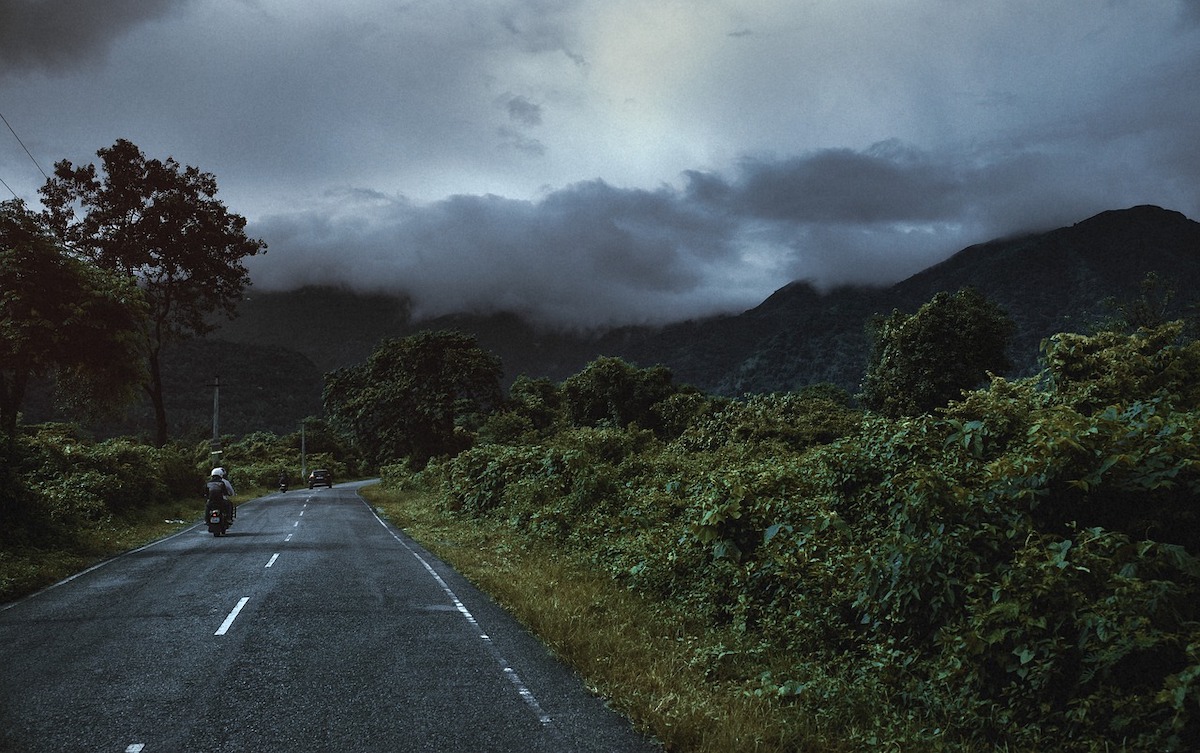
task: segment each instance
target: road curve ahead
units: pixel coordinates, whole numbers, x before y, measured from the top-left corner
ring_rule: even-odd
[[[358,483],[273,494],[243,505],[227,537],[214,538],[201,525],[110,561],[29,598],[0,608],[0,751],[158,753],[337,751],[341,752],[481,751],[634,753],[659,750],[595,697],[529,633],[457,574],[379,518],[357,494]]]

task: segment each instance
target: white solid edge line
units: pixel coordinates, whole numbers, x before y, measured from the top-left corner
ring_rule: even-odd
[[[42,589],[19,599],[0,606],[0,612],[4,611],[17,605],[47,592],[112,563],[127,556],[143,551],[189,532],[203,523],[196,523],[191,526],[168,536],[137,548],[114,556]]]
[[[202,525],[202,520],[175,533],[144,545],[135,549],[118,554],[70,576],[62,580],[16,600],[0,605],[0,613],[19,604],[39,596],[49,591],[114,562],[127,556],[141,552],[190,532]],[[242,506],[256,502],[258,500],[251,500],[242,504]]]
[[[487,633],[481,630],[477,620],[444,579],[436,571],[427,560],[405,542],[379,515],[374,508],[363,500],[369,511],[386,531],[419,562],[449,598],[458,611],[476,631],[487,650],[500,666],[504,674],[511,682],[518,695],[526,704],[538,719],[539,723],[544,727],[551,726],[554,720],[543,708],[534,694],[501,654]]]
[[[214,635],[220,636],[226,634],[229,629],[236,618],[249,599],[249,597],[242,597],[238,603],[219,628]]]

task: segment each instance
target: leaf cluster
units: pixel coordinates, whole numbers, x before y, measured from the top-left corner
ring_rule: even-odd
[[[42,223],[18,201],[0,202],[0,433],[13,435],[27,388],[32,379],[47,377],[56,380],[60,402],[99,413],[128,401],[132,387],[143,374],[137,333],[148,312],[142,294],[129,279],[105,271],[69,253],[56,243]]]
[[[11,512],[0,532],[0,536],[14,541],[24,539],[46,542],[69,539],[80,531],[105,526],[113,519],[146,508],[197,495],[200,476],[192,451],[176,444],[159,448],[121,438],[97,442],[83,435],[75,426],[62,424],[43,424],[20,433],[6,469],[2,491]]]

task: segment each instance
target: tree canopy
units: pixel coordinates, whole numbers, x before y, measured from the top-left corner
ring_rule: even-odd
[[[11,437],[30,379],[54,376],[58,384],[60,397],[77,407],[92,408],[123,403],[143,375],[137,337],[147,313],[141,293],[129,278],[107,272],[66,252],[22,201],[0,202],[0,430]]]
[[[148,371],[144,388],[154,407],[158,444],[167,440],[167,421],[163,401],[160,357],[163,344],[205,334],[212,330],[211,315],[219,312],[231,317],[250,278],[242,260],[265,250],[266,243],[246,237],[244,217],[231,212],[216,197],[216,177],[191,166],[183,167],[173,159],[148,159],[132,142],[122,139],[96,153],[101,158],[102,177],[94,164],[75,168],[68,159],[56,163],[53,175],[40,190],[48,225],[76,252],[95,262],[100,268],[131,277],[142,290],[150,311],[142,331],[142,348]]]
[[[576,426],[596,426],[604,424],[622,427],[634,422],[643,428],[658,429],[662,423],[661,417],[653,412],[652,407],[680,390],[673,383],[673,373],[665,367],[638,368],[619,358],[611,357],[599,357],[587,365],[583,371],[566,379],[561,385],[570,420]]]
[[[867,407],[891,417],[920,414],[945,405],[966,389],[977,387],[985,381],[989,372],[1000,373],[1011,365],[1006,351],[1015,325],[1004,311],[973,288],[965,288],[954,294],[940,292],[911,316],[895,310],[890,316],[877,318],[871,323],[872,351],[863,383],[861,399]]]
[[[501,363],[498,357],[481,349],[472,336],[450,331],[420,333],[401,339],[385,339],[377,346],[365,364],[340,369],[327,375],[323,402],[328,413],[349,430],[367,457],[376,462],[408,457],[421,466],[433,457],[457,453],[470,444],[470,436],[462,430],[500,402]]]

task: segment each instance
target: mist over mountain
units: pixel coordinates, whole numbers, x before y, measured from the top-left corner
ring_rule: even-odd
[[[822,293],[803,281],[783,287],[757,307],[738,316],[664,328],[624,352],[638,363],[656,359],[673,368],[678,379],[712,392],[729,395],[792,390],[816,382],[831,382],[856,393],[865,369],[869,346],[865,326],[872,316],[898,310],[911,313],[938,293],[973,286],[1011,315],[1016,327],[1010,351],[1013,367],[1008,376],[1026,376],[1038,371],[1039,345],[1044,338],[1062,331],[1087,332],[1115,313],[1106,300],[1131,301],[1148,273],[1155,272],[1178,291],[1168,315],[1185,316],[1200,287],[1200,224],[1179,213],[1150,205],[1121,210],[1106,211],[1068,227],[973,245],[946,260],[893,285],[881,288],[846,287]]]
[[[666,364],[679,380],[720,395],[792,390],[812,383],[831,382],[855,393],[865,368],[868,345],[865,326],[872,316],[897,309],[911,313],[938,292],[974,286],[1006,310],[1018,326],[1012,348],[1013,376],[1035,372],[1040,340],[1059,331],[1084,331],[1112,313],[1103,301],[1133,297],[1146,274],[1154,271],[1177,287],[1176,313],[1181,313],[1200,283],[1200,224],[1176,212],[1149,205],[1104,212],[1067,227],[976,244],[898,283],[884,287],[844,287],[823,291],[804,281],[792,282],[744,313],[682,322],[660,327],[626,327],[585,334],[536,326],[514,314],[472,315],[467,313],[414,320],[404,298],[321,287],[250,295],[235,321],[223,324],[217,336],[238,342],[276,345],[298,350],[325,371],[364,360],[381,337],[402,336],[424,329],[456,329],[476,335],[482,346],[502,356],[508,381],[520,374],[559,380],[576,372],[599,355],[619,356],[639,365]]]
[[[502,357],[506,384],[520,374],[562,381],[599,356],[618,356],[640,366],[666,365],[679,381],[721,395],[787,391],[818,383],[833,383],[853,394],[858,391],[868,357],[867,325],[873,316],[900,310],[910,314],[939,292],[973,286],[1008,312],[1017,326],[1011,349],[1012,377],[1037,373],[1040,341],[1061,331],[1088,332],[1114,313],[1108,301],[1132,301],[1147,273],[1155,272],[1177,290],[1170,316],[1188,315],[1200,289],[1200,224],[1177,212],[1149,205],[1103,212],[1060,229],[979,243],[896,284],[884,287],[844,287],[823,291],[804,281],[792,282],[746,312],[654,327],[627,327],[586,333],[549,329],[508,313],[481,316],[465,313],[417,320],[405,297],[328,287],[308,287],[282,292],[249,292],[236,319],[222,323],[211,338],[176,346],[164,359],[168,374],[168,412],[177,435],[207,437],[211,424],[212,378],[221,375],[224,430],[237,434],[261,428],[286,433],[304,416],[320,414],[321,374],[364,361],[382,337],[402,337],[423,330],[456,329],[476,336],[481,346]],[[41,400],[27,410],[27,420],[43,420],[54,414]],[[138,410],[120,429],[136,431]]]

